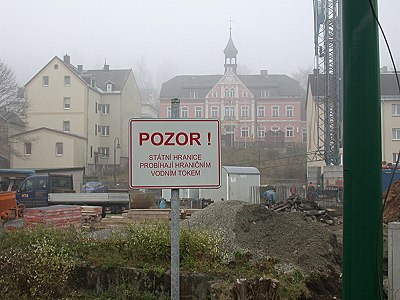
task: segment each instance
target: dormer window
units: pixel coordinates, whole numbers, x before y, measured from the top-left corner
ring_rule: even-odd
[[[107,92],[111,92],[112,90],[112,83],[107,83],[106,88]]]

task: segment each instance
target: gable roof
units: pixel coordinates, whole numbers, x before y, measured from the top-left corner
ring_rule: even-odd
[[[53,129],[46,127],[40,127],[32,130],[24,131],[24,132],[13,135],[10,137],[15,137],[24,135],[28,135],[35,132],[44,131],[50,131],[48,132],[64,135],[70,137],[84,139],[82,140],[86,140],[88,139],[80,135],[68,133],[60,130]]]
[[[380,84],[381,96],[391,96],[400,97],[400,95],[399,88],[397,84],[395,73],[381,73],[380,76]],[[397,75],[400,76],[399,72]]]
[[[96,87],[101,89],[103,91],[107,91],[106,85],[110,80],[114,84],[115,90],[120,91],[122,90],[128,78],[131,71],[130,69],[123,69],[119,70],[84,70],[83,73],[85,82],[89,85],[91,84],[90,77],[94,77],[96,82]]]
[[[164,98],[179,97],[188,97],[190,89],[195,90],[200,92],[199,98],[204,98],[208,93],[218,82],[224,75],[179,75],[163,83],[160,92],[160,99]],[[270,75],[237,75],[241,82],[249,89],[257,89],[274,87],[279,89],[279,96],[300,96],[300,85],[296,80],[286,75],[278,75],[272,74]]]
[[[397,84],[396,77],[394,73],[380,73],[380,91],[381,97],[387,97],[391,96],[400,97],[399,90]],[[312,96],[324,96],[325,78],[324,74],[309,74],[308,78],[308,82],[311,89]],[[308,89],[307,93],[310,91]]]
[[[50,64],[55,60],[62,64],[70,70],[71,70],[74,75],[86,85],[90,88],[95,90],[99,92],[99,90],[106,92],[106,83],[111,80],[115,87],[114,91],[121,91],[123,88],[129,76],[131,69],[111,70],[86,70],[80,71],[73,65],[64,61],[57,56],[55,56],[36,73],[25,85],[26,86],[35,78]],[[94,77],[96,82],[96,88],[92,87],[91,82],[92,77]]]
[[[160,94],[160,98],[183,97],[187,97],[187,93],[185,93],[185,89],[188,92],[189,89],[200,89],[205,90],[203,97],[207,94],[222,77],[224,75],[180,75],[182,76],[177,76],[163,83],[161,89]]]
[[[76,68],[71,65],[69,65],[57,56],[55,56],[36,73],[25,85],[25,88],[31,82],[50,64],[55,60],[56,60],[60,63],[61,63],[70,70],[71,70],[73,74],[85,84],[87,83],[79,76],[79,74]]]

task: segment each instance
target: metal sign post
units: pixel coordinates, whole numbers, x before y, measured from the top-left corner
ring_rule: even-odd
[[[180,259],[179,255],[180,251],[179,247],[180,235],[180,229],[179,218],[180,210],[179,189],[171,189],[171,229],[170,227],[171,235],[171,300],[179,300],[180,296],[180,272],[179,268],[180,264]],[[175,119],[179,119],[180,105],[180,100],[177,98],[172,98],[171,101],[171,118]]]
[[[179,99],[171,99],[171,119],[131,119],[129,125],[129,179],[131,188],[154,189],[166,188],[171,189],[171,299],[178,300],[180,287],[179,278],[179,231],[180,209],[179,188],[219,188],[221,184],[221,144],[220,123],[219,119],[179,119],[179,109],[180,103]]]

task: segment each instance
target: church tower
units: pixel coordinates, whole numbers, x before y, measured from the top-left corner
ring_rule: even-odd
[[[225,68],[225,72],[226,74],[228,70],[232,70],[236,75],[237,73],[237,57],[238,51],[235,46],[233,42],[231,34],[232,29],[231,25],[229,28],[230,32],[229,40],[224,50],[225,58],[225,65],[224,63]]]

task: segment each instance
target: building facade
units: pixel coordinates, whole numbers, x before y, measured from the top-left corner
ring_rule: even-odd
[[[249,145],[255,142],[261,142],[267,147],[283,147],[292,146],[297,143],[306,143],[306,124],[301,115],[301,90],[298,82],[286,75],[268,74],[267,70],[261,70],[259,75],[237,75],[237,50],[230,34],[228,43],[224,50],[225,59],[224,64],[225,71],[223,75],[188,75],[176,76],[163,84],[160,92],[159,117],[166,118],[171,117],[171,98],[180,98],[180,118],[217,118],[221,120],[221,131],[223,145],[229,146],[238,145]]]
[[[380,76],[381,110],[381,123],[382,145],[382,160],[387,162],[395,163],[397,159],[400,147],[400,97],[396,81],[396,75],[392,72],[388,72],[386,68],[382,68]],[[323,101],[323,95],[324,77],[315,72],[309,75],[307,95],[307,102],[306,106],[307,116],[307,129],[309,133],[307,144],[307,152],[316,152],[318,148],[323,150],[323,136],[319,136],[318,125],[318,106],[324,103],[318,104],[318,101]],[[311,161],[307,163],[308,168],[313,167],[322,167],[326,166],[324,161]],[[343,153],[343,149],[340,149],[341,153]],[[358,118],[363,116],[354,116]]]
[[[88,173],[102,172],[115,164],[119,167],[128,163],[128,122],[131,117],[140,117],[140,97],[133,73],[131,69],[117,70],[111,70],[107,64],[100,70],[84,70],[82,65],[73,66],[69,56],[65,55],[63,61],[56,56],[39,71],[25,86],[25,96],[29,103],[26,115],[27,131],[21,135],[29,136],[31,142],[17,145],[24,157],[13,157],[11,161],[12,168],[36,168],[85,167]]]

